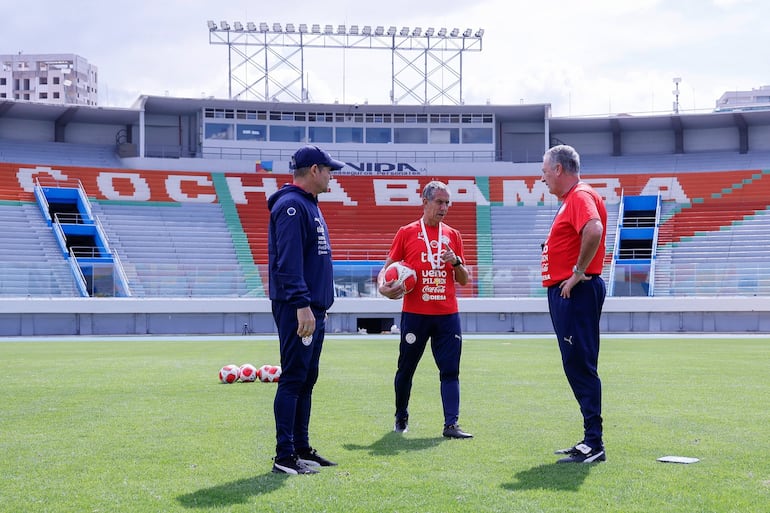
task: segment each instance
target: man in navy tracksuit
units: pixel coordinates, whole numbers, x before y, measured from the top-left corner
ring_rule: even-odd
[[[327,152],[315,146],[299,148],[292,158],[291,167],[294,171],[293,184],[286,184],[268,199],[270,214],[268,242],[269,264],[269,296],[271,300],[273,316],[278,330],[282,371],[274,400],[277,445],[272,472],[291,474],[317,474],[315,467],[337,465],[316,453],[309,443],[309,427],[312,391],[319,375],[319,363],[325,332],[326,311],[334,301],[332,257],[328,229],[318,205],[318,194],[327,190],[332,171],[343,168],[344,163],[331,158]]]

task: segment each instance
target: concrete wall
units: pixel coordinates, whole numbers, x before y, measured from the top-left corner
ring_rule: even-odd
[[[0,336],[103,335],[201,335],[244,334],[244,324],[249,332],[260,334],[276,333],[267,299],[103,298],[1,298],[0,303]],[[770,333],[770,297],[712,297],[633,298],[618,297],[607,299],[602,318],[602,331],[608,333]],[[459,300],[464,333],[550,333],[552,329],[545,298],[491,299],[468,298]],[[382,319],[400,324],[400,301],[381,299],[340,298],[330,310],[327,333],[356,333],[363,319]]]

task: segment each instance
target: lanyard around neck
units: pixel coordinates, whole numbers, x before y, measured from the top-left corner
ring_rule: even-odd
[[[442,224],[440,221],[438,227],[437,252],[436,259],[433,258],[433,254],[429,237],[428,238],[426,227],[423,218],[421,218],[420,223],[423,236],[426,247],[427,254],[427,258],[432,268],[437,270],[440,266],[439,262],[440,258],[442,241]]]

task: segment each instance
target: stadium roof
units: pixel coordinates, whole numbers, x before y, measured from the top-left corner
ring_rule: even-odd
[[[111,108],[65,104],[48,104],[15,100],[0,100],[0,117],[47,121],[62,123],[77,122],[98,124],[121,125],[135,124],[139,122],[139,111],[135,109]]]
[[[275,102],[259,102],[212,98],[204,99],[176,98],[161,96],[141,96],[134,105],[135,108],[143,108],[145,112],[159,114],[186,114],[200,111],[204,108],[237,109],[253,109],[279,111],[315,111],[352,113],[358,109],[368,113],[412,113],[416,112],[435,113],[490,113],[495,115],[498,120],[514,119],[522,121],[544,121],[550,110],[550,104],[500,105],[433,105],[347,104],[334,103],[326,104]]]
[[[192,115],[206,108],[233,109],[252,109],[282,111],[354,112],[358,109],[367,113],[493,113],[498,121],[548,121],[550,132],[567,133],[612,132],[697,129],[745,127],[756,125],[770,125],[770,110],[741,112],[719,112],[654,115],[616,115],[601,117],[561,117],[549,118],[550,104],[484,105],[429,105],[319,104],[276,102],[259,102],[206,98],[180,98],[161,96],[140,96],[131,108],[103,107],[51,104],[14,100],[0,100],[0,118],[11,118],[48,121],[64,124],[74,122],[113,125],[126,125],[139,124],[141,111],[152,114],[171,115]]]
[[[642,131],[690,129],[729,128],[770,124],[770,110],[765,111],[709,113],[652,115],[644,116],[619,115],[593,118],[551,118],[549,122],[551,131],[564,133],[609,132]]]

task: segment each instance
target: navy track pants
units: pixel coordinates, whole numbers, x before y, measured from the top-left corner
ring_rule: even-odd
[[[460,389],[459,376],[462,339],[459,314],[439,315],[426,315],[402,312],[401,319],[401,336],[399,350],[398,366],[394,381],[396,414],[396,418],[407,418],[408,408],[414,374],[430,337],[431,348],[436,365],[439,371],[440,391],[443,409],[445,426],[456,424],[459,417]]]
[[[550,314],[562,357],[563,368],[569,384],[579,405],[584,422],[584,442],[592,448],[603,448],[602,413],[602,394],[601,381],[598,374],[598,362],[600,343],[599,323],[606,292],[605,283],[600,276],[593,276],[590,280],[584,281],[575,286],[571,291],[569,299],[561,298],[559,285],[548,287],[548,301]]]
[[[325,312],[313,310],[316,318],[316,327],[310,342],[305,344],[297,334],[298,323],[296,307],[284,302],[273,302],[272,308],[274,319],[278,327],[280,346],[280,356],[282,372],[278,383],[274,401],[274,410],[276,426],[276,457],[280,459],[287,458],[295,452],[310,448],[309,439],[309,428],[313,388],[318,378],[320,356],[325,334]]]

